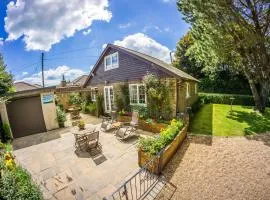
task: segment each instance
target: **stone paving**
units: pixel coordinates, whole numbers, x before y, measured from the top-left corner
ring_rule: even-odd
[[[121,183],[136,172],[139,168],[137,163],[136,138],[131,139],[126,142],[121,142],[111,133],[105,133],[100,130],[100,142],[102,146],[102,151],[97,155],[91,155],[87,152],[75,152],[74,143],[74,136],[71,134],[74,128],[70,127],[65,129],[59,129],[56,131],[38,134],[41,139],[35,144],[31,146],[25,144],[33,142],[32,136],[28,136],[24,138],[20,138],[14,141],[16,161],[24,168],[30,172],[35,182],[41,187],[45,199],[61,199],[65,200],[74,199],[83,199],[90,200],[101,199],[116,190]],[[48,136],[52,140],[44,139]],[[88,128],[94,125],[87,125]],[[50,135],[57,135],[55,138]],[[25,146],[29,147],[21,148]]]

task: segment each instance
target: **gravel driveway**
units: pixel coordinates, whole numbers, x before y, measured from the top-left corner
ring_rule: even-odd
[[[183,200],[191,199],[194,200],[213,199],[226,200],[230,199],[237,200],[266,200],[270,199],[270,133],[252,137],[233,137],[229,138],[219,137],[197,136],[190,136],[165,169],[164,174],[177,188],[173,195],[172,199]],[[169,195],[168,189],[160,196]]]

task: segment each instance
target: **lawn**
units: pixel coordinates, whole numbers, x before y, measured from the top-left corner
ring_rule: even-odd
[[[230,112],[231,108],[230,105],[218,104],[208,104],[203,106],[192,121],[191,123],[190,130],[191,133],[198,134],[218,136],[238,136],[249,135],[259,133],[263,133],[270,130],[270,110],[269,107],[263,115],[262,115],[254,111],[251,107],[245,106],[233,105],[233,113]]]

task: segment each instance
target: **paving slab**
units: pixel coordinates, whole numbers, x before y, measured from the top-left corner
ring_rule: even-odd
[[[41,187],[45,199],[67,200],[72,199],[100,199],[112,193],[119,186],[124,182],[125,178],[135,171],[139,169],[137,162],[137,152],[136,148],[137,140],[136,138],[126,142],[121,142],[115,137],[113,133],[107,133],[100,131],[100,142],[103,150],[96,155],[93,155],[97,152],[76,152],[74,145],[74,137],[72,133],[77,128],[69,127],[64,129],[60,129],[44,133],[17,139],[14,140],[15,148],[14,153],[16,157],[16,161],[23,167],[29,171],[32,176],[34,181]],[[87,124],[86,128],[90,128],[95,125]]]

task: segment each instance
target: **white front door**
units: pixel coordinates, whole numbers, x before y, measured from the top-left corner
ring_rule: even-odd
[[[105,111],[106,113],[110,113],[112,110],[114,100],[113,87],[114,86],[104,86],[104,95]]]

